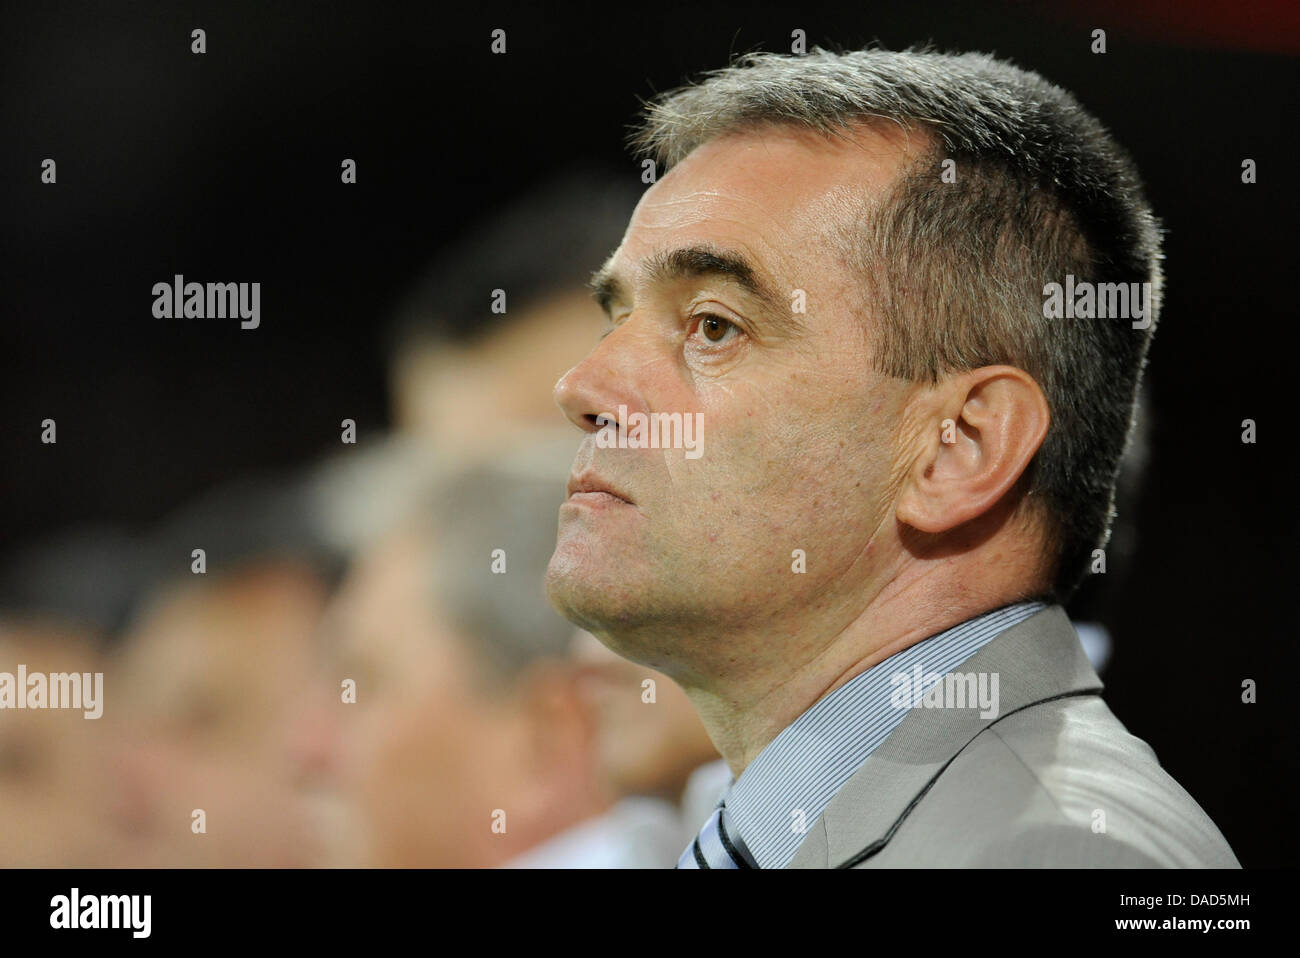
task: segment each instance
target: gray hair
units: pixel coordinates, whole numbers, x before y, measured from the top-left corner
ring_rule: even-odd
[[[488,686],[505,687],[531,664],[543,659],[565,659],[575,628],[554,610],[545,591],[545,573],[556,542],[559,507],[566,497],[565,487],[573,452],[573,441],[566,433],[530,446],[493,463],[465,466],[440,483],[428,517],[434,556],[430,570],[432,599],[477,664]]]
[[[1044,390],[1052,418],[1046,439],[1022,479],[1021,488],[1042,503],[1055,598],[1065,601],[1084,575],[1093,549],[1106,545],[1114,512],[1116,477],[1134,420],[1135,402],[1162,297],[1161,233],[1131,159],[1071,95],[1037,75],[984,54],[943,55],[929,50],[832,52],[817,48],[802,57],[753,52],[691,84],[650,101],[630,143],[669,168],[703,143],[729,133],[770,125],[801,127],[840,137],[858,123],[890,122],[922,133],[927,147],[910,163],[881,202],[863,201],[859,213],[830,231],[845,266],[860,278],[864,312],[872,318],[877,370],[906,380],[937,382],[943,374],[997,364],[1013,365],[1031,374]],[[1065,283],[1068,274],[1091,283],[1150,283],[1149,325],[1142,330],[1114,319],[1046,319],[1043,304],[1046,283]],[[945,184],[939,176],[944,160],[954,160],[958,181]]]

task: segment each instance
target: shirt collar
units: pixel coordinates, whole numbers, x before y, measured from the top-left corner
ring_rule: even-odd
[[[760,868],[785,868],[793,858],[808,829],[816,822],[835,794],[918,702],[922,691],[909,688],[918,668],[927,689],[998,635],[1047,607],[1043,602],[1033,601],[1013,604],[977,616],[908,647],[867,670],[814,704],[771,741],[727,789],[723,798],[729,823],[739,834]],[[905,687],[911,695],[898,694]]]

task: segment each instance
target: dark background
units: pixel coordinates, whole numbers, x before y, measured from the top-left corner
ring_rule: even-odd
[[[1112,708],[1212,815],[1246,866],[1293,864],[1297,848],[1291,801],[1297,770],[1291,683],[1296,676],[1294,429],[1296,186],[1299,30],[1293,4],[1113,3],[1056,6],[945,4],[580,4],[554,9],[491,1],[437,9],[337,3],[9,4],[0,23],[0,551],[8,557],[80,522],[107,522],[142,530],[192,497],[236,476],[299,465],[337,446],[339,420],[354,417],[364,438],[387,424],[381,332],[398,299],[432,256],[481,216],[578,160],[640,175],[621,143],[639,100],[752,48],[789,51],[791,29],[804,28],[810,45],[901,47],[920,42],[1006,56],[1073,91],[1134,154],[1167,232],[1168,296],[1150,357],[1152,459],[1137,510],[1126,517],[1139,548],[1116,585],[1088,584],[1071,613],[1103,619],[1117,644],[1106,678]],[[244,332],[234,320],[155,320],[150,287],[177,272],[199,281],[261,281],[262,327]],[[58,445],[39,443],[41,419],[58,420]],[[358,185],[338,182],[343,157],[358,161]],[[40,161],[57,159],[58,185],[40,184]],[[490,55],[489,33],[507,29],[508,54]],[[207,30],[207,54],[190,53],[190,30]],[[1258,184],[1240,183],[1244,157],[1258,161]],[[1259,682],[1259,704],[1241,704],[1241,682]],[[1242,419],[1257,420],[1258,444],[1241,444]],[[1092,29],[1107,30],[1107,54],[1090,53]]]

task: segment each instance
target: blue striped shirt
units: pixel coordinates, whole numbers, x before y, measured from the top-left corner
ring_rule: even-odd
[[[728,787],[722,799],[730,827],[738,833],[761,868],[785,868],[791,862],[808,829],[817,821],[833,797],[891,732],[903,721],[922,691],[939,683],[934,680],[953,670],[1000,633],[1044,609],[1045,603],[1036,601],[1013,604],[975,617],[907,648],[866,670],[813,705],[778,735]],[[918,665],[924,679],[921,691],[910,687]]]

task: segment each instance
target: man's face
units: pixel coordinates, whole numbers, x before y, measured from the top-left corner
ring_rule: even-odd
[[[311,639],[325,600],[324,588],[312,572],[295,564],[258,563],[232,574],[167,589],[132,630],[105,676],[122,704],[104,717],[107,723],[122,722],[123,745],[116,761],[122,766],[115,813],[119,827],[135,840],[130,864],[153,867],[202,866],[302,867],[319,861],[322,840],[309,826],[307,809],[286,758],[287,739],[298,703],[296,696],[310,661]],[[197,841],[189,826],[191,809],[202,806],[209,822],[224,822],[214,841]],[[175,828],[177,809],[184,809],[184,821]]]
[[[356,680],[356,704],[342,705],[341,786],[362,817],[369,845],[364,864],[388,867],[480,867],[494,865],[508,845],[490,832],[490,812],[501,800],[503,772],[520,759],[513,751],[517,721],[512,710],[478,694],[472,680],[474,666],[462,645],[431,607],[429,544],[417,536],[397,535],[377,545],[354,569],[332,608],[327,629],[337,642],[331,667],[342,677]]]
[[[871,328],[853,279],[836,253],[834,231],[864,198],[880,195],[892,181],[910,147],[904,135],[861,131],[847,142],[770,128],[721,138],[700,146],[645,194],[605,272],[612,328],[591,353],[556,385],[556,397],[570,419],[587,430],[572,469],[578,485],[609,487],[622,498],[581,491],[561,506],[557,547],[550,564],[547,587],[558,608],[626,656],[683,679],[724,667],[733,675],[768,665],[762,650],[739,659],[735,649],[683,640],[747,630],[798,636],[801,618],[812,611],[846,623],[858,612],[864,585],[880,572],[872,537],[891,514],[898,427],[906,386],[872,371]],[[599,448],[595,416],[618,413],[620,404],[629,412],[703,414],[703,441],[698,459],[679,449]],[[772,661],[789,650],[772,643]]]
[[[118,772],[108,757],[116,745],[110,707],[97,719],[85,719],[85,709],[7,709],[0,713],[0,832],[0,863],[5,867],[98,867],[119,865],[126,850],[122,836],[111,825],[104,799]],[[73,672],[93,674],[103,668],[89,636],[74,630],[29,623],[0,622],[0,670],[15,673],[19,663],[26,665],[28,675]],[[105,681],[110,696],[116,691]]]

